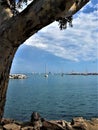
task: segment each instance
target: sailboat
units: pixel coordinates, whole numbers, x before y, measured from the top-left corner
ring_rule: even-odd
[[[45,73],[44,77],[48,78],[48,74],[46,72],[46,64],[45,67]]]
[[[48,78],[48,74],[45,74],[44,77]]]

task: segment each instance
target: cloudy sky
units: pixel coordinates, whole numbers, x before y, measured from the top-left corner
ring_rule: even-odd
[[[45,70],[45,64],[47,67],[47,71],[56,72],[63,72],[61,71],[68,72],[75,71],[82,72],[86,71],[93,72],[98,72],[98,21],[98,1],[96,0],[91,0],[89,3],[76,14],[74,15],[73,24],[73,28],[68,27],[66,30],[60,30],[57,22],[55,22],[44,28],[37,33],[31,37],[23,44],[20,47],[16,53],[12,66],[11,73],[16,73],[35,72],[44,72]]]

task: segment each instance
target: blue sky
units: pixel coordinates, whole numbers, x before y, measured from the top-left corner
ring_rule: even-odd
[[[98,1],[96,0],[92,0],[74,16],[73,23],[73,28],[68,27],[67,29],[62,31],[60,30],[57,22],[55,22],[44,28],[34,35],[27,40],[26,39],[25,43],[20,46],[14,58],[11,70],[11,73],[17,73],[36,72],[44,72],[45,70],[45,63],[47,66],[47,71],[56,72],[63,72],[61,71],[68,72],[75,71],[82,72],[86,71],[93,72],[98,72],[98,21]]]

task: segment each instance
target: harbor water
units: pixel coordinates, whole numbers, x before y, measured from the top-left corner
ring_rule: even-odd
[[[10,79],[7,94],[7,99],[5,107],[4,117],[8,118],[12,118],[16,120],[25,121],[30,120],[31,113],[35,111],[39,112],[42,117],[48,119],[62,119],[70,121],[73,117],[79,117],[81,116],[87,119],[93,118],[94,117],[98,117],[98,76],[94,75],[93,76],[89,75],[88,76],[78,75],[65,75],[61,76],[60,74],[50,74],[46,79],[43,74],[27,74],[28,78],[24,79]]]

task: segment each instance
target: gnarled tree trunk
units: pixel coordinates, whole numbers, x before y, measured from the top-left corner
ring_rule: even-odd
[[[0,120],[2,118],[4,110],[4,107],[6,99],[6,94],[8,83],[9,78],[9,74],[11,66],[12,60],[16,51],[17,48],[13,48],[10,44],[9,41],[5,40],[6,41],[1,41],[0,39],[0,43],[2,43],[2,45],[0,45]],[[7,42],[8,44],[9,45],[6,44]]]
[[[76,4],[76,2],[74,2],[74,0],[51,0],[34,0],[23,12],[14,17],[12,17],[13,15],[11,11],[8,7],[4,7],[0,5],[0,122],[3,115],[5,102],[6,100],[6,93],[8,84],[10,68],[11,68],[11,64],[15,53],[18,47],[27,39],[35,33],[47,25],[58,19],[60,17],[70,16],[77,12],[80,8],[84,6],[89,0],[85,0],[81,2],[79,3],[81,4]]]

